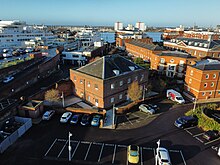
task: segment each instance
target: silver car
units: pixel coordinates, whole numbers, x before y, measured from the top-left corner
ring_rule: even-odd
[[[139,107],[139,110],[145,112],[145,113],[154,114],[155,113],[155,109],[154,109],[151,107],[145,104],[141,104]]]
[[[48,111],[47,111],[43,114],[42,119],[43,120],[50,120],[53,115],[55,114],[55,110],[50,110]]]
[[[161,147],[157,148],[158,157],[157,155],[156,160],[157,162],[158,160],[158,164],[161,165],[171,165],[171,162],[168,150],[162,147]]]
[[[71,112],[66,112],[61,116],[60,121],[62,123],[67,123],[70,118],[71,118],[72,114]]]

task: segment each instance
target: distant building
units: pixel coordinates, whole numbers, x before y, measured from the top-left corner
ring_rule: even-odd
[[[143,31],[147,30],[146,29],[145,23],[143,22],[137,22],[135,26],[138,30]]]
[[[199,61],[198,63],[192,66],[187,66],[187,69],[185,77],[184,92],[187,97],[192,98],[190,99],[195,98],[199,100],[214,99],[220,99],[220,72],[220,62],[217,60],[206,59],[206,60]]]
[[[137,81],[141,87],[147,84],[148,78],[148,70],[137,65],[123,57],[118,55],[109,55],[101,58],[80,68],[76,70],[70,69],[70,78],[73,83],[75,87],[75,93],[82,98],[100,108],[109,108],[113,106],[113,104],[117,104],[126,100],[129,99],[127,93],[128,87],[132,82]]]
[[[203,31],[184,31],[183,36],[185,38],[193,38],[198,39],[211,40],[209,39],[214,40],[219,40],[220,38],[220,33],[213,32]]]
[[[178,37],[180,38],[172,39],[169,41],[164,41],[164,46],[172,50],[177,50],[184,51],[190,54],[195,57],[199,58],[210,57],[219,58],[220,56],[220,40],[214,40],[208,39],[210,40],[198,39],[188,38],[184,38]]]
[[[116,31],[121,30],[123,30],[123,23],[119,22],[116,22],[114,26],[114,30]]]
[[[184,28],[181,24],[180,27],[173,29],[175,28],[166,28],[163,33],[161,37],[163,40],[177,39],[175,38],[180,37],[183,35],[184,31]]]

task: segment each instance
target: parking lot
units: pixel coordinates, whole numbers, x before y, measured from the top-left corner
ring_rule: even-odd
[[[127,159],[127,145],[114,144],[84,141],[77,141],[71,140],[70,144],[72,149],[71,150],[71,161],[76,162],[86,162],[86,164],[128,164]],[[63,161],[68,161],[69,152],[68,151],[68,140],[64,139],[56,139],[48,146],[48,150],[45,153],[44,158],[52,160],[51,159]],[[147,165],[151,164],[154,165],[155,163],[155,158],[156,150],[157,149],[148,147],[140,146],[140,165]],[[171,158],[171,161],[173,165],[185,165],[187,164],[181,150],[175,150],[169,149],[169,153]]]
[[[184,130],[194,138],[200,142],[201,143],[205,145],[205,146],[208,145],[213,145],[220,144],[220,137],[216,139],[210,141],[208,140],[203,137],[204,131],[202,130],[196,126],[194,127],[185,128]]]

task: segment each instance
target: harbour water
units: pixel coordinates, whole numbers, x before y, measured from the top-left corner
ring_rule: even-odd
[[[151,38],[153,38],[153,42],[161,42],[164,40],[161,40],[161,36],[162,32],[146,32],[147,35]]]

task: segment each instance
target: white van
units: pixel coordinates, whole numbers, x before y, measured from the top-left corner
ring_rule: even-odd
[[[184,104],[185,102],[185,101],[180,93],[172,89],[168,89],[167,92],[167,98],[180,104]]]

